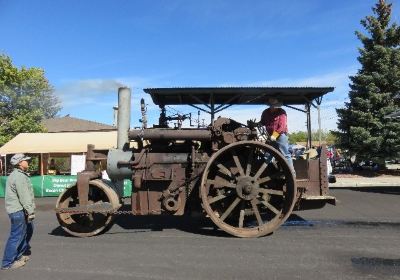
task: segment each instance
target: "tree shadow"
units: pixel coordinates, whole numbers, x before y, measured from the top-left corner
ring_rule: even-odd
[[[351,261],[353,268],[354,268],[362,273],[370,275],[379,275],[382,280],[385,276],[394,275],[399,275],[400,271],[400,259],[392,259],[376,257],[351,257]]]

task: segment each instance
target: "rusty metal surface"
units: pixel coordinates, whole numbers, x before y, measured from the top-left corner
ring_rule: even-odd
[[[56,213],[78,213],[105,212],[110,212],[114,211],[112,204],[108,202],[103,202],[105,203],[86,205],[81,205],[73,207],[62,208],[58,208],[56,209]]]
[[[277,229],[288,217],[292,211],[295,203],[296,187],[293,175],[284,157],[274,147],[255,141],[241,141],[224,147],[212,156],[205,169],[201,183],[201,197],[203,206],[208,215],[217,226],[228,233],[240,237],[257,237],[266,235]],[[271,157],[270,161],[265,157]]]
[[[86,204],[82,204],[78,195],[78,189],[76,185],[68,188],[59,196],[56,205],[56,216],[62,228],[68,233],[74,236],[81,237],[87,237],[95,235],[107,230],[110,225],[112,224],[114,216],[111,212],[116,211],[121,205],[118,196],[115,191],[102,181],[100,180],[91,180],[89,183],[88,200]]]
[[[89,186],[89,181],[92,179],[100,178],[101,177],[101,173],[94,171],[82,171],[84,172],[79,172],[77,178],[77,182],[78,196],[80,200],[80,205],[86,205],[88,204]]]
[[[229,118],[217,118],[208,128],[183,128],[179,125],[169,129],[167,120],[177,119],[166,117],[166,108],[162,107],[159,125],[154,128],[145,128],[138,130],[130,130],[126,120],[121,138],[124,144],[117,149],[109,150],[107,158],[107,171],[114,185],[126,178],[132,180],[131,211],[118,211],[120,196],[110,186],[100,184],[101,170],[105,160],[105,154],[96,153],[93,145],[88,145],[86,170],[78,175],[77,185],[60,195],[56,211],[61,225],[71,234],[77,236],[91,236],[99,233],[110,225],[113,217],[120,214],[147,215],[183,215],[187,209],[196,209],[203,212],[221,229],[235,236],[246,237],[262,236],[272,232],[280,226],[296,206],[295,210],[319,208],[326,203],[333,203],[335,199],[329,196],[326,169],[326,147],[322,146],[320,158],[294,161],[297,178],[295,179],[283,156],[268,142],[259,141],[259,132],[254,124],[242,124]],[[126,139],[133,140],[130,146]]]
[[[179,130],[160,128],[152,128],[154,129],[137,130],[133,130],[129,131],[129,138],[132,139],[155,140],[211,140],[211,131],[203,129],[199,129],[195,130],[191,129],[183,129]]]
[[[78,196],[80,199],[80,205],[84,206],[88,204],[89,185],[89,175],[84,173],[79,173],[81,174],[78,174],[77,182]]]
[[[320,195],[326,195],[328,194],[329,182],[328,184],[327,157],[327,149],[326,145],[322,145],[319,159],[320,163],[320,168],[319,172],[320,176]]]
[[[146,191],[137,191],[137,190],[133,192],[131,198],[131,203],[132,211],[136,213],[138,215],[145,215],[149,214],[148,208],[149,210],[148,203],[148,192]]]
[[[322,202],[325,199],[327,203],[332,203],[329,194],[328,180],[327,171],[327,165],[326,146],[322,144],[320,155],[318,158],[307,160],[299,160],[295,161],[296,174],[299,170],[300,176],[297,176],[296,180],[298,188],[301,193],[298,197],[305,200],[309,199],[313,197],[319,197]],[[310,205],[304,208],[306,209],[310,209]],[[315,208],[321,208],[318,204]],[[299,210],[301,210],[301,204],[299,204],[300,206]]]

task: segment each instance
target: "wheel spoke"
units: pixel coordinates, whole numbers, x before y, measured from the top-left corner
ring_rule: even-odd
[[[239,228],[243,228],[243,226],[245,214],[244,204],[242,204],[239,217]]]
[[[271,177],[267,176],[266,177],[260,178],[257,180],[257,183],[260,185],[267,182],[271,181]]]
[[[230,188],[236,188],[236,185],[218,176],[214,179],[216,180],[207,180],[207,184],[210,185],[214,185],[214,188],[221,188],[225,187]]]
[[[275,169],[279,170],[280,168],[278,166],[277,161],[274,156],[271,161],[271,162]]]
[[[223,214],[220,219],[223,221],[228,217],[233,210],[241,200],[238,196],[233,202]]]
[[[282,196],[284,195],[283,191],[279,190],[267,189],[260,188],[259,191],[260,193],[267,194],[277,195]]]
[[[255,176],[254,175],[254,180],[258,180],[258,179],[265,170],[267,166],[268,165],[264,162],[260,168],[257,172]]]
[[[280,211],[277,209],[272,205],[268,202],[264,200],[261,200],[261,203],[277,215],[280,214]]]
[[[217,167],[218,167],[220,172],[230,177],[232,177],[232,175],[231,171],[222,164],[221,163],[217,163]]]
[[[256,217],[257,221],[260,227],[261,226],[263,225],[263,222],[257,206],[258,199],[257,201],[256,197],[255,199],[251,200],[251,204],[253,209],[254,214]]]
[[[238,157],[235,151],[233,149],[231,152],[235,163],[238,169],[241,176],[244,176],[244,171],[242,167]]]
[[[213,197],[208,200],[209,204],[212,204],[218,201],[226,198],[231,196],[231,194],[221,194],[219,195],[218,195],[214,197]]]
[[[269,145],[257,141],[245,140],[222,147],[213,153],[206,165],[202,175],[200,187],[201,202],[207,214],[218,228],[230,234],[241,237],[254,237],[263,236],[276,230],[289,216],[292,211],[296,199],[295,182],[287,168],[285,159]]]
[[[250,175],[253,159],[254,151],[252,148],[251,151],[249,153],[247,163],[246,172],[246,176],[249,176]]]

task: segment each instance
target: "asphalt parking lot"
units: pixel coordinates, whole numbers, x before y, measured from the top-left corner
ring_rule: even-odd
[[[32,243],[32,258],[23,268],[13,271],[0,271],[0,280],[55,279],[400,279],[400,188],[381,187],[377,188],[347,189],[333,189],[332,194],[338,198],[338,206],[329,205],[322,209],[294,212],[289,221],[272,235],[254,239],[243,239],[231,237],[213,228],[207,219],[198,218],[157,216],[145,217],[121,216],[111,230],[105,234],[90,238],[76,238],[67,236],[59,227],[53,211],[55,198],[36,199],[38,207],[35,232]],[[9,223],[4,208],[4,199],[0,199],[0,247],[3,251],[9,228]]]

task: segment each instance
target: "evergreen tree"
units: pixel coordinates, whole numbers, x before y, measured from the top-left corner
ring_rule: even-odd
[[[360,22],[369,35],[356,31],[356,35],[363,45],[359,50],[358,60],[361,66],[356,75],[350,77],[351,81],[349,96],[349,102],[345,102],[345,108],[337,109],[338,117],[338,130],[336,134],[340,146],[351,154],[356,155],[358,160],[369,159],[383,163],[385,159],[389,159],[398,156],[400,149],[400,121],[384,117],[400,108],[395,98],[400,91],[400,27],[395,23],[390,23],[392,4],[387,3],[383,0],[379,1],[372,9],[374,15],[368,16]]]
[[[44,128],[41,124],[41,119],[54,117],[60,109],[60,102],[57,97],[53,94],[53,90],[47,79],[45,78],[43,70],[35,67],[29,68],[22,67],[19,69],[12,64],[12,60],[8,56],[0,54],[0,147],[4,144],[18,134],[24,132],[43,132]]]

